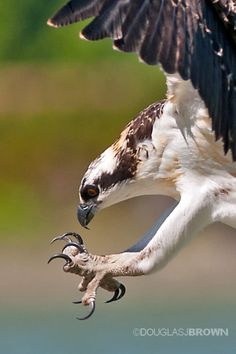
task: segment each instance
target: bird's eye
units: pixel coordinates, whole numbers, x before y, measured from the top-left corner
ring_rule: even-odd
[[[86,201],[93,198],[97,197],[99,193],[99,190],[97,186],[95,185],[87,185],[83,187],[80,193],[82,198]]]

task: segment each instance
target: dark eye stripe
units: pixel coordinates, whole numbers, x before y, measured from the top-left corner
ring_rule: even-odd
[[[81,189],[80,193],[83,200],[87,201],[98,196],[99,192],[99,190],[97,186],[92,184],[90,185],[86,185]]]

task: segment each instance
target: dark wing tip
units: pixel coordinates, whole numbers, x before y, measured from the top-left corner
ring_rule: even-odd
[[[79,37],[80,39],[89,41],[90,39],[86,37],[86,33],[85,35],[83,31],[82,30],[79,34]]]
[[[48,20],[47,23],[49,26],[57,28],[60,27],[68,25],[74,22],[75,22],[75,14],[72,10],[70,3],[68,3],[57,12],[56,13],[53,17]],[[79,18],[78,20],[80,20]]]
[[[60,25],[59,25],[52,20],[54,19],[48,19],[47,24],[48,26],[56,28],[60,27]]]
[[[55,14],[52,18],[49,19],[47,23],[48,25],[56,28],[66,26],[71,24],[74,22],[82,20],[82,17],[76,12],[73,9],[71,2],[69,2],[64,6],[57,12]]]
[[[81,20],[83,19],[83,16],[81,16],[80,11],[81,10],[78,4],[78,0],[71,0],[56,12],[53,16],[53,17],[49,19],[47,23],[48,25],[56,28],[65,26]]]
[[[100,9],[103,7],[106,0],[71,0],[68,2],[53,15],[53,17],[48,20],[48,25],[55,27],[60,27],[68,25],[85,19],[91,17],[96,17],[99,13]]]

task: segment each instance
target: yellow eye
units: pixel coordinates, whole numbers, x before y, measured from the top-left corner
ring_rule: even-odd
[[[90,199],[97,197],[99,193],[99,190],[97,186],[95,185],[87,185],[83,187],[80,193],[82,198],[84,199],[82,200],[88,201]]]

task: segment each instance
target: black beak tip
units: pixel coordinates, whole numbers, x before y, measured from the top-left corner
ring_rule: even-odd
[[[80,204],[77,211],[77,217],[79,222],[84,228],[88,229],[88,227],[87,226],[94,216],[96,211],[96,205],[94,204],[88,204],[90,205],[84,204]]]

